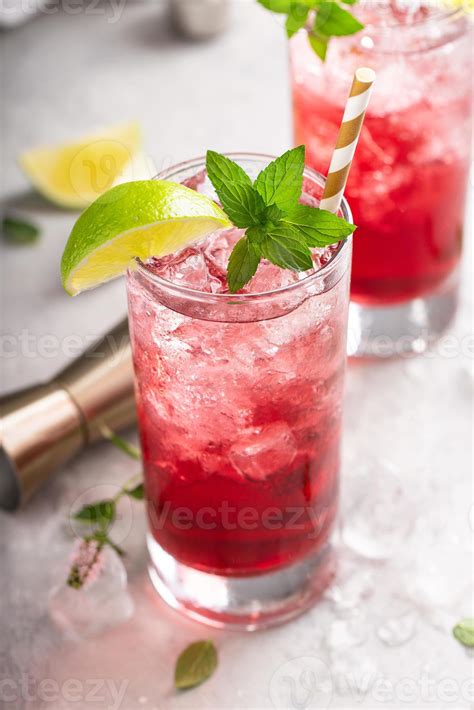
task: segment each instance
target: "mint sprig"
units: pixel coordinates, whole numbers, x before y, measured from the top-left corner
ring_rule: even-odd
[[[262,257],[281,268],[305,272],[313,267],[311,248],[325,247],[348,237],[356,227],[327,211],[300,204],[305,160],[305,146],[300,146],[285,153],[267,166],[257,177],[254,183],[241,167],[229,158],[213,151],[208,151],[206,162],[207,172],[223,208],[235,226],[246,229],[244,237],[236,243],[229,259],[227,274],[229,290],[234,293],[242,289],[254,276]]]
[[[115,497],[102,500],[85,505],[74,513],[72,517],[89,528],[90,532],[81,537],[81,558],[86,562],[79,564],[74,561],[68,575],[67,584],[76,589],[81,589],[98,562],[101,553],[104,547],[108,546],[121,556],[125,554],[124,550],[117,545],[110,536],[111,529],[117,517],[117,504],[122,498],[126,497],[140,501],[145,499],[145,494],[141,472],[130,478],[119,490]],[[141,460],[141,454],[139,449],[104,425],[100,428],[102,435],[118,449],[134,460]]]
[[[276,13],[287,15],[286,26],[287,35],[290,39],[294,34],[304,27],[308,29],[308,40],[315,53],[324,61],[326,56],[329,40],[333,37],[348,36],[360,31],[364,26],[342,5],[354,5],[357,0],[301,0],[257,0],[261,5],[267,9]]]

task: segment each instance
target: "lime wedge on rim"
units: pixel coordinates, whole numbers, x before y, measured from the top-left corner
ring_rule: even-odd
[[[155,180],[143,180],[118,185],[102,195],[82,213],[76,222],[64,250],[61,265],[62,285],[71,296],[122,275],[137,257],[144,261],[152,256],[161,257],[174,252],[214,231],[232,226],[226,214],[208,197],[177,183]]]

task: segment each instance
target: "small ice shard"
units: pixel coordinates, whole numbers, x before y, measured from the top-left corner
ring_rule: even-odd
[[[331,653],[331,667],[332,677],[336,688],[339,695],[349,696],[353,699],[363,699],[372,686],[378,674],[377,667],[369,656],[359,649],[349,649],[345,651],[339,650]]]
[[[346,487],[345,502],[343,515],[342,538],[345,544],[360,556],[373,560],[385,560],[391,557],[400,547],[413,529],[415,517],[413,504],[406,497],[401,481],[388,463],[383,461],[373,461],[363,475],[355,475]]]
[[[386,645],[392,647],[400,646],[408,642],[415,635],[417,623],[417,616],[413,613],[409,612],[398,617],[386,619],[377,629],[377,634],[380,640]]]
[[[375,591],[375,579],[373,570],[363,567],[360,562],[360,559],[350,558],[345,550],[340,550],[338,557],[338,566],[335,579],[329,588],[325,591],[325,597],[331,601],[336,612],[342,614],[351,613],[358,608],[360,604],[371,597]]]
[[[368,634],[366,620],[362,617],[354,617],[347,619],[337,619],[331,625],[327,639],[327,644],[330,650],[334,651],[347,649],[362,645],[367,639]]]
[[[69,583],[67,579],[53,588],[50,594],[49,605],[50,616],[58,627],[62,629],[66,636],[73,639],[89,638],[99,634],[107,628],[127,620],[132,615],[134,608],[133,601],[127,589],[127,573],[118,555],[109,546],[99,550],[97,543],[90,545],[81,540],[77,546],[72,559]]]
[[[437,549],[434,555],[428,547],[419,548],[417,555],[413,557],[410,568],[401,572],[404,590],[403,591],[404,597],[410,600],[424,613],[436,610],[452,611],[456,609],[462,602],[465,596],[469,591],[469,576],[465,574],[465,563],[469,560],[470,550],[466,548],[465,555],[455,555],[456,548],[450,546],[445,549]],[[463,548],[458,548],[459,553]]]

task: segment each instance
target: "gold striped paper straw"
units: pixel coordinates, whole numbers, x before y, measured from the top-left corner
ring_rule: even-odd
[[[363,67],[356,70],[348,100],[345,109],[334,152],[332,157],[322,198],[320,208],[336,214],[339,209],[347,181],[351,165],[359,138],[366,111],[370,98],[375,77],[375,73],[372,69]]]

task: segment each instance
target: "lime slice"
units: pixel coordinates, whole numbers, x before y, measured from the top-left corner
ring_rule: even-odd
[[[166,181],[144,180],[118,185],[97,199],[77,220],[66,245],[61,264],[62,283],[67,292],[73,295],[112,279],[124,273],[136,257],[144,260],[152,256],[160,257],[174,252],[216,230],[232,226],[225,213],[209,198],[182,185]]]
[[[35,149],[21,155],[19,159],[20,164],[30,181],[42,195],[54,203],[63,207],[81,209],[92,203],[96,198],[114,185],[141,148],[141,133],[139,123],[131,122],[109,128],[98,134],[85,137],[76,142],[57,146]]]

